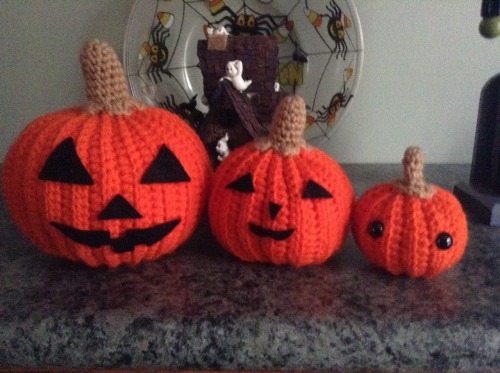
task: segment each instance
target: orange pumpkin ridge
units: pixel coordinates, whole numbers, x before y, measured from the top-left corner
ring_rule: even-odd
[[[223,247],[241,260],[252,262],[265,262],[282,265],[302,266],[322,263],[340,249],[345,239],[354,199],[354,193],[348,178],[337,162],[321,151],[306,144],[303,135],[306,119],[305,103],[300,97],[288,96],[280,103],[273,118],[269,137],[259,139],[233,151],[217,168],[211,188],[208,207],[210,223],[213,233]]]
[[[194,131],[176,115],[162,109],[146,107],[131,97],[127,88],[123,71],[116,55],[110,46],[94,39],[86,44],[81,55],[82,69],[85,75],[88,104],[84,107],[66,109],[40,117],[28,125],[14,143],[6,156],[2,178],[2,187],[7,208],[18,227],[41,251],[84,263],[93,267],[104,265],[114,267],[124,264],[135,265],[146,260],[154,260],[175,250],[192,233],[204,210],[211,172],[208,156],[202,143]]]
[[[417,147],[408,147],[403,160],[404,177],[394,182],[377,185],[369,189],[361,196],[354,209],[352,221],[352,230],[356,243],[369,261],[395,275],[402,275],[431,278],[452,267],[462,258],[467,242],[467,223],[465,214],[460,204],[453,194],[439,187],[425,182],[423,175],[423,151]]]

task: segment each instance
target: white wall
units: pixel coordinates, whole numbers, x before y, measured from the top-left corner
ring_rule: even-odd
[[[471,163],[479,98],[482,87],[491,76],[500,72],[500,39],[486,40],[478,34],[481,0],[355,0],[363,28],[365,47],[364,71],[355,100],[350,112],[336,133],[329,146],[330,153],[344,162],[399,162],[406,146],[410,144],[422,145],[428,162]]]
[[[424,148],[429,162],[469,163],[471,159],[480,90],[487,79],[500,71],[500,40],[485,40],[477,33],[481,0],[355,0],[363,27],[365,54],[363,74],[350,111],[325,147],[329,153],[341,162],[399,162],[406,145],[419,144]],[[0,163],[14,139],[28,122],[45,113],[84,103],[84,85],[78,62],[80,49],[86,39],[96,37],[108,41],[121,56],[124,31],[132,0],[0,0],[0,22],[2,29],[0,36]]]
[[[108,41],[121,56],[124,31],[133,0],[0,0],[0,24],[2,28],[0,35],[0,162],[2,162],[10,145],[27,123],[41,115],[68,107],[83,104],[85,100],[84,83],[79,63],[79,55],[85,40],[95,37]]]

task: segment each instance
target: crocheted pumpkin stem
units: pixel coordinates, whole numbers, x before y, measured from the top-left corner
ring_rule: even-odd
[[[88,100],[86,111],[90,114],[96,114],[103,111],[111,115],[129,115],[134,108],[142,109],[144,105],[133,98],[130,94],[125,79],[125,75],[119,59],[111,46],[104,42],[94,39],[86,42],[80,56],[81,66],[84,76],[86,84],[86,92]]]
[[[424,155],[422,149],[417,146],[411,146],[406,149],[402,162],[404,173],[404,178],[398,181],[397,184],[403,193],[415,196],[421,198],[431,198],[435,192],[434,186],[425,182],[423,173],[424,167]]]
[[[256,147],[261,150],[267,150],[270,146],[285,156],[291,155],[295,155],[300,153],[301,148],[306,147],[306,143],[303,134],[306,123],[306,109],[304,100],[300,97],[291,95],[284,98],[278,105],[275,111],[270,127],[270,132],[269,136],[260,140],[255,143]]]

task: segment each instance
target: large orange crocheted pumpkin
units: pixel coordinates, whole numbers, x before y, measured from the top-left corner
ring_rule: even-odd
[[[403,158],[404,172],[404,179],[395,182],[382,184],[369,189],[359,200],[354,210],[352,224],[352,230],[358,246],[371,262],[395,275],[405,274],[411,277],[433,277],[455,265],[461,258],[465,249],[468,235],[466,217],[460,204],[453,194],[437,186],[425,183],[423,176],[423,153],[419,147],[408,147]]]
[[[208,157],[201,142],[193,130],[177,116],[165,110],[145,107],[130,97],[121,66],[115,53],[107,44],[94,40],[87,43],[82,51],[81,62],[87,85],[88,106],[81,108],[71,108],[40,117],[27,126],[11,148],[5,160],[3,172],[3,189],[6,205],[15,223],[42,251],[94,266],[106,265],[113,267],[122,264],[136,264],[144,260],[153,260],[176,249],[192,232],[204,208],[211,172]]]
[[[244,261],[261,262],[299,266],[322,263],[342,247],[348,228],[348,224],[354,201],[354,193],[347,176],[336,161],[320,150],[306,145],[302,135],[306,121],[305,101],[295,96],[288,96],[280,103],[272,121],[269,137],[255,141],[233,151],[220,165],[215,173],[209,200],[209,215],[212,231],[223,247]]]

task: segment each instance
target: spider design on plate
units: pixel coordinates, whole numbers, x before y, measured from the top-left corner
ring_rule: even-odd
[[[260,14],[249,7],[245,3],[237,12],[227,6],[223,0],[209,0],[210,13],[214,16],[222,15],[222,17],[214,22],[215,24],[222,25],[233,35],[275,35],[278,39],[284,34],[286,38],[291,28],[293,28],[293,22],[288,22],[286,16],[274,16],[270,14]],[[287,29],[282,33],[283,27]]]
[[[323,18],[328,18],[327,29],[328,34],[333,41],[335,45],[333,52],[337,52],[336,59],[340,56],[345,60],[348,49],[346,41],[346,29],[352,27],[352,20],[345,14],[334,0],[329,0],[331,1],[325,6],[329,13],[319,13],[313,10],[308,9],[306,0],[306,8],[304,11],[310,22],[316,29],[320,28],[323,23]]]
[[[353,72],[352,69],[347,69],[344,72],[344,77],[346,77],[343,82],[342,89],[334,94],[329,102],[328,106],[322,106],[321,109],[316,111],[316,120],[320,122],[327,123],[328,126],[331,126],[335,123],[337,114],[340,109],[346,107],[349,102],[353,97],[350,91],[347,87],[347,82],[351,77]]]
[[[169,96],[165,96],[165,101],[159,103],[159,106],[176,114],[186,121],[191,124],[194,129],[197,129],[199,125],[204,119],[204,115],[201,111],[196,108],[197,103],[196,99],[198,95],[194,95],[188,102],[184,102],[177,104],[173,94]]]
[[[167,66],[170,54],[166,44],[167,39],[170,37],[170,28],[174,21],[174,17],[171,13],[163,12],[158,12],[157,14],[158,22],[151,31],[150,35],[151,39],[150,42],[143,42],[141,49],[141,57],[149,57],[150,63],[147,71],[148,75],[152,78],[155,84],[163,80],[162,73],[171,77],[173,76],[168,70]]]

